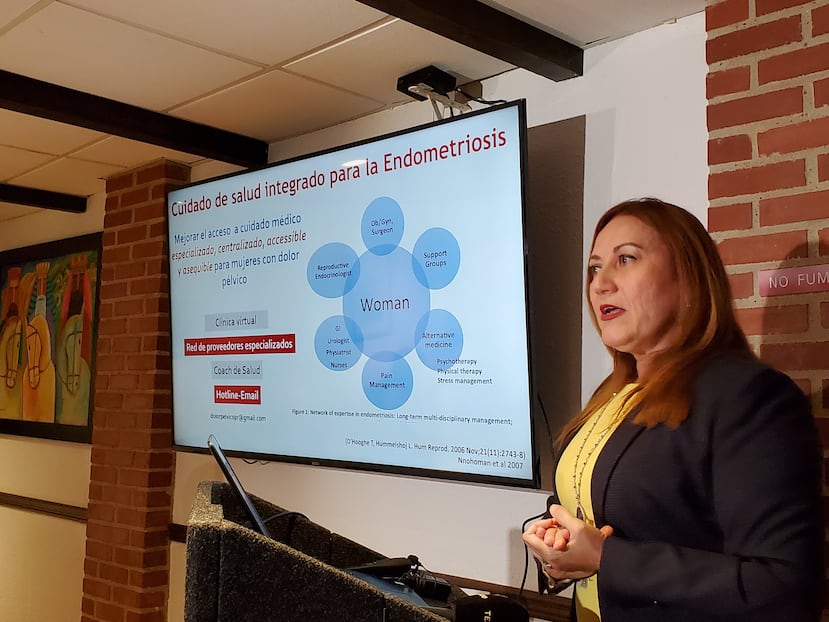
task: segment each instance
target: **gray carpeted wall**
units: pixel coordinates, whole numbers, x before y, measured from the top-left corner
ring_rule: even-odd
[[[296,515],[279,516],[267,524],[274,539],[266,538],[249,528],[228,484],[216,482],[202,482],[198,487],[187,529],[185,601],[185,622],[446,622],[446,618],[389,595],[341,570],[383,559],[382,555]],[[265,518],[282,513],[283,509],[252,496],[258,511]]]

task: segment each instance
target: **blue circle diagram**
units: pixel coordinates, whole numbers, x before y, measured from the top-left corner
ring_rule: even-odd
[[[411,395],[413,378],[411,369],[405,359],[399,359],[390,363],[383,363],[369,359],[363,369],[362,378],[363,391],[370,402],[379,408],[386,410],[391,410],[399,407],[405,403]]]
[[[424,286],[434,289],[440,289],[446,287],[455,277],[460,267],[460,247],[455,237],[447,230],[443,228],[432,228],[423,233],[417,241],[413,249],[413,258],[419,267],[418,275],[422,274],[424,279]]]
[[[366,209],[362,218],[362,239],[369,251],[378,255],[384,255],[393,251],[398,245],[402,238],[404,226],[404,215],[398,203],[390,197],[379,197],[371,202]]]
[[[459,323],[453,315],[446,310],[439,309],[429,312],[419,325],[418,332],[420,338],[417,345],[417,353],[422,363],[431,369],[441,371],[452,367],[460,356],[463,346],[463,334]]]
[[[343,315],[352,319],[361,327],[364,338],[364,354],[370,358],[383,361],[391,361],[404,357],[416,346],[418,322],[430,309],[430,290],[422,285],[421,281],[412,269],[412,258],[410,253],[401,247],[395,247],[393,251],[381,257],[366,251],[359,259],[360,278],[354,287],[343,296]]]
[[[309,261],[306,271],[306,275],[311,288],[319,295],[328,298],[337,298],[342,296],[352,288],[359,278],[359,269],[357,265],[357,255],[353,249],[343,243],[332,242],[315,251]]]
[[[353,367],[361,357],[363,340],[360,328],[349,318],[342,316],[332,316],[324,321],[316,331],[314,343],[317,357],[327,368],[336,371],[344,371]]]
[[[405,358],[414,351],[425,368],[441,372],[453,366],[460,357],[463,347],[463,330],[457,318],[446,309],[431,309],[431,292],[451,285],[458,273],[461,261],[460,247],[454,235],[445,228],[430,228],[420,235],[411,252],[400,246],[404,230],[404,212],[392,197],[382,196],[371,201],[364,211],[360,225],[362,238],[367,250],[360,255],[349,246],[339,242],[327,243],[314,252],[306,267],[306,277],[312,290],[323,298],[342,298],[342,314],[328,317],[318,327],[314,338],[315,355],[325,368],[334,372],[349,371],[365,355],[367,359],[362,371],[361,382],[363,393],[374,406],[386,410],[398,409],[411,397],[414,379],[412,368]]]

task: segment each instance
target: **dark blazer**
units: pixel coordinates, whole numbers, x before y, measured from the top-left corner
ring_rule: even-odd
[[[789,378],[754,359],[729,355],[711,361],[697,378],[691,411],[685,422],[675,430],[661,424],[649,429],[625,420],[609,439],[598,459],[592,478],[592,502],[598,525],[610,524],[615,532],[605,543],[597,581],[603,622],[716,622],[812,622],[819,619],[823,581],[822,453],[807,398]]]

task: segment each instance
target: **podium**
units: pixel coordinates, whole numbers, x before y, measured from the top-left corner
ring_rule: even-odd
[[[251,529],[229,485],[225,483],[205,481],[198,485],[188,524],[186,541],[185,622],[447,622],[447,618],[388,593],[341,570],[382,560],[386,557],[304,518],[250,494],[256,508],[266,521],[272,538],[268,538]]]

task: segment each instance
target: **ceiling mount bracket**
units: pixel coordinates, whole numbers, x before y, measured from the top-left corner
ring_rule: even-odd
[[[419,101],[430,100],[437,119],[443,119],[444,114],[437,104],[442,104],[444,109],[457,110],[461,112],[468,112],[472,110],[465,99],[461,101],[455,98],[456,78],[450,74],[432,65],[430,65],[398,78],[397,83],[397,90],[410,96]]]

